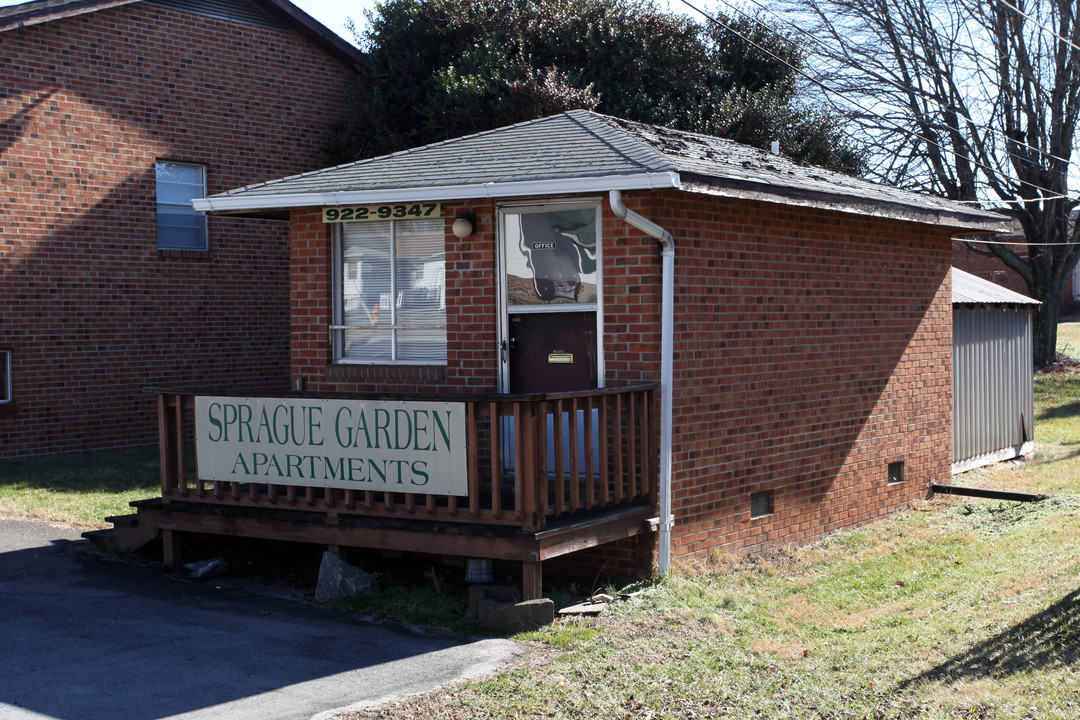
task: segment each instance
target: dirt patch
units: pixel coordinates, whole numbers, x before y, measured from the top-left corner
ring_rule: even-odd
[[[476,720],[476,709],[469,703],[468,692],[463,692],[459,686],[450,686],[429,692],[405,697],[378,706],[347,711],[334,715],[331,720]],[[545,675],[551,675],[555,657],[559,651],[540,644],[531,644],[512,661],[500,668],[500,673],[513,674],[525,674],[535,679]]]
[[[768,655],[788,659],[792,659],[809,656],[813,648],[812,644],[799,642],[788,642],[772,638],[767,638],[753,642],[750,646],[750,651],[756,655]]]

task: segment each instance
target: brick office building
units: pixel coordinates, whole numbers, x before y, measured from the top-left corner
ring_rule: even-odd
[[[288,254],[285,221],[202,216],[191,211],[190,198],[327,165],[324,147],[333,124],[344,117],[344,87],[361,53],[285,0],[39,1],[0,9],[0,441],[0,458],[29,457],[156,443],[155,399],[143,388],[164,383],[284,389],[288,381]]]
[[[199,476],[186,476],[181,443],[167,447],[162,500],[140,507],[140,522],[164,529],[167,556],[176,559],[176,532],[192,531],[291,538],[341,547],[395,549],[519,562],[527,597],[542,592],[541,563],[572,553],[613,573],[714,551],[801,542],[888,514],[950,478],[951,373],[950,240],[954,234],[1001,230],[998,216],[814,168],[732,142],[576,111],[375,159],[215,195],[195,204],[211,212],[290,212],[292,301],[291,384],[299,392],[281,397],[200,396],[180,388],[160,395],[165,437],[179,437],[194,419],[198,438]]]

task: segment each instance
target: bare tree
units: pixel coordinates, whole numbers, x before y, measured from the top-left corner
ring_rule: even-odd
[[[1014,252],[1008,245],[970,245],[977,252],[996,256],[1025,279],[1031,296],[1042,301],[1034,325],[1034,362],[1042,367],[1054,360],[1060,297],[1080,255],[1077,230],[1067,220],[1078,199],[1070,196],[1071,158],[1077,144],[1077,124],[1080,105],[1080,7],[1075,0],[787,0],[805,34],[808,55],[819,60],[826,74],[823,85],[832,89],[872,140],[871,173],[887,182],[997,208],[1018,223],[1028,244],[1026,252]]]

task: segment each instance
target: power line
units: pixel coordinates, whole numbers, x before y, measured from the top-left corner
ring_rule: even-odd
[[[1080,243],[1068,242],[1049,243],[1047,242],[1030,242],[1022,240],[1016,241],[988,240],[965,237],[957,237],[956,240],[967,243],[976,243],[990,245],[1012,245],[1034,247],[1053,247],[1060,246],[1075,247]]]
[[[955,108],[947,108],[936,98],[917,88],[905,85],[893,79],[876,72],[869,68],[861,67],[861,71],[879,81],[890,85],[903,92],[911,92],[930,101],[944,110],[949,109],[959,117],[971,125],[1001,136],[1006,140],[1020,147],[1026,148],[1038,153],[1043,156],[1071,165],[1071,161],[1047,150],[1043,150],[1028,143],[1007,137],[1004,132],[988,125],[975,122],[971,117],[959,111]],[[763,5],[757,0],[748,0],[756,7],[766,13],[805,36],[820,47],[825,48],[824,43],[814,35],[788,20],[775,11]],[[771,29],[756,18],[748,14],[728,0],[722,0],[726,6],[767,30]],[[913,131],[895,124],[896,129],[931,144],[945,151],[939,144],[921,136]],[[884,121],[888,122],[887,118],[874,113],[848,98],[844,98],[850,103],[862,110]],[[1053,192],[1029,182],[1019,180],[1017,181],[1046,192]],[[843,95],[840,91],[831,89],[819,82],[818,84],[828,91]],[[1018,157],[1006,147],[1005,152],[1009,158]],[[973,163],[985,170],[991,170],[987,166],[973,161]],[[740,35],[747,43],[752,41]],[[797,68],[788,64],[792,69],[798,72]],[[1005,0],[1000,1],[1012,8]],[[736,32],[731,28],[727,28],[730,32]],[[710,20],[717,21],[705,15]],[[1045,199],[1055,199],[1053,196]],[[684,4],[691,5],[683,0]]]
[[[1054,30],[1043,25],[1033,17],[1023,11],[1018,7],[1007,0],[998,0],[1004,5],[1023,17],[1029,20],[1038,27],[1071,46],[1080,52],[1080,45],[1078,45],[1070,39],[1065,37]]]
[[[1022,204],[1028,202],[1042,202],[1054,200],[1073,200],[1079,198],[1069,195],[1057,194],[1059,195],[1041,196],[1034,198],[1027,199],[1021,198],[1010,200],[999,199],[993,200],[951,200],[951,202],[965,204],[994,205],[999,205]]]

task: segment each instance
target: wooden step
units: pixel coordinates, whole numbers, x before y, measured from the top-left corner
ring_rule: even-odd
[[[81,535],[94,543],[119,554],[126,555],[133,553],[158,537],[160,533],[159,528],[152,522],[145,521],[141,522],[138,515],[133,514],[129,515],[105,517],[107,522],[113,523],[114,527],[110,529],[97,530],[85,532]]]
[[[131,527],[138,524],[138,515],[134,513],[130,514],[113,516],[108,516],[104,518],[105,522],[112,524],[115,527]]]
[[[94,544],[106,548],[110,548],[115,536],[114,529],[101,529],[97,530],[85,531],[80,535],[84,538],[89,540]]]

